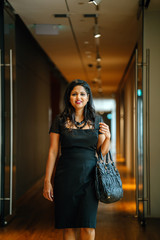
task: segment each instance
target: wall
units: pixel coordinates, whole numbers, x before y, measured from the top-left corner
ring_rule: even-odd
[[[159,172],[160,168],[159,148],[160,129],[159,125],[160,121],[160,112],[159,108],[160,98],[160,82],[159,78],[160,74],[160,65],[159,67],[160,59],[160,29],[159,25],[160,21],[160,11],[147,11],[146,9],[144,17],[144,55],[146,55],[145,51],[148,47],[150,50],[150,93],[149,91],[150,97],[150,112],[149,116],[150,120],[150,186],[151,208],[151,217],[160,217],[160,192],[159,190],[160,176]],[[144,60],[145,58],[147,56],[144,56]]]
[[[124,152],[124,93],[123,89],[119,88],[119,89],[116,95],[116,147],[117,157],[122,159],[124,160],[125,153]]]
[[[135,176],[135,152],[134,154],[135,148],[135,55],[132,55],[132,56],[129,63],[125,73],[123,79],[121,86],[118,93],[117,94],[117,103],[118,101],[117,108],[117,116],[119,116],[117,119],[117,132],[118,138],[121,140],[117,141],[117,145],[118,153],[120,157],[124,158],[127,167],[133,176]]]
[[[135,80],[135,64],[134,60],[133,60],[129,68],[125,78],[126,78],[126,82],[124,88],[124,127],[125,147],[125,154],[126,164],[133,176],[135,171],[134,150],[134,132],[135,130],[133,126],[134,117],[134,100],[135,90],[134,86]]]
[[[40,178],[44,175],[49,146],[49,137],[48,132],[52,119],[59,111],[59,107],[61,82],[65,82],[61,74],[56,72],[58,71],[34,39],[19,17],[17,15],[16,20],[16,65],[17,63],[16,72],[16,146],[16,190],[17,200],[27,190]]]

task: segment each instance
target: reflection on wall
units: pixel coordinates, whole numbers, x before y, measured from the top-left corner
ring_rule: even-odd
[[[16,84],[16,107],[17,105],[16,114],[16,136],[17,134],[16,142],[17,146],[16,157],[17,173],[16,177],[17,199],[35,183],[40,178],[44,175],[46,161],[48,156],[49,142],[49,135],[48,133],[51,120],[59,111],[60,93],[60,86],[63,81],[61,74],[57,74],[57,70],[37,43],[33,38],[19,17],[17,17],[16,22],[16,63],[17,67],[16,71],[17,75]]]

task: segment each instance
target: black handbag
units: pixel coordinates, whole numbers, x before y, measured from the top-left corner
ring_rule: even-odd
[[[123,196],[122,182],[120,176],[118,169],[116,168],[114,163],[112,159],[112,156],[110,150],[106,155],[106,162],[105,162],[100,149],[99,153],[98,154],[98,158],[96,166],[95,175],[96,175],[95,182],[96,194],[99,201],[105,203],[112,203],[117,201],[121,199]],[[110,160],[109,162],[109,158],[110,156]]]

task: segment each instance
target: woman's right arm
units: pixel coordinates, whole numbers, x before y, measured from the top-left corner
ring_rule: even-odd
[[[51,179],[52,175],[56,160],[58,153],[59,146],[59,142],[60,134],[55,133],[51,132],[50,135],[50,146],[49,150],[48,157],[46,165],[46,170],[44,182],[43,195],[45,198],[51,201],[53,201],[53,188],[51,184]]]

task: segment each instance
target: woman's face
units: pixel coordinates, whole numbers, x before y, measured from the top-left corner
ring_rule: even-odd
[[[80,85],[76,85],[78,86],[75,86],[71,92],[70,97],[70,102],[73,107],[78,110],[79,109],[84,108],[87,103],[89,99],[89,96],[86,91],[84,87]]]

